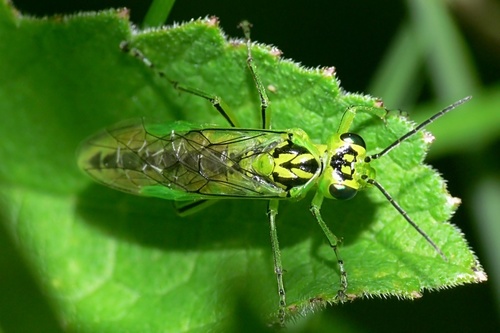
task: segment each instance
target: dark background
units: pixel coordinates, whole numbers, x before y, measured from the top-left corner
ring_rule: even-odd
[[[307,66],[334,66],[345,90],[355,92],[365,92],[391,41],[409,15],[404,1],[311,1],[307,2],[289,1],[237,1],[179,0],[174,6],[167,23],[179,22],[208,15],[214,15],[220,18],[220,25],[230,37],[240,37],[242,32],[235,26],[245,18],[253,23],[252,39],[277,46],[284,52],[284,57],[293,59]],[[479,285],[468,285],[438,292],[426,292],[421,300],[414,301],[382,300],[378,299],[358,301],[338,307],[331,307],[320,317],[313,319],[310,330],[321,322],[343,322],[351,331],[382,332],[416,331],[439,332],[500,332],[498,290],[493,290],[495,276],[490,276],[490,281]],[[495,256],[487,253],[472,215],[473,192],[472,187],[480,178],[462,177],[472,168],[480,173],[492,174],[498,180],[499,163],[498,159],[499,139],[472,153],[457,153],[434,159],[430,163],[443,173],[451,193],[464,201],[453,220],[465,234],[487,272],[492,272],[488,265]],[[483,26],[485,21],[474,12],[462,7],[463,1],[456,1],[450,9],[467,43],[479,76],[485,88],[498,84],[500,77],[500,26],[496,26],[497,35],[491,33],[496,27]],[[150,2],[137,0],[90,1],[86,0],[66,1],[15,0],[14,4],[22,13],[37,16],[124,7],[131,8],[131,20],[139,26]],[[37,300],[38,295],[34,284],[26,289],[25,302],[43,317],[44,302]],[[428,79],[422,71],[422,84],[418,85],[420,102],[431,99],[432,93]],[[487,11],[500,11],[499,1],[476,1]],[[23,268],[12,266],[23,274]],[[30,279],[29,274],[19,279]],[[343,331],[344,324],[337,329]]]

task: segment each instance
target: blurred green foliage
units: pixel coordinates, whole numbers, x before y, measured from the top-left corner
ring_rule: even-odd
[[[443,3],[430,1],[384,2],[363,1],[354,3],[326,1],[305,4],[282,1],[270,3],[266,1],[226,1],[195,3],[180,0],[176,3],[168,19],[169,23],[212,14],[219,17],[229,36],[240,36],[235,25],[244,18],[254,23],[253,38],[258,41],[279,46],[285,56],[300,61],[307,66],[334,65],[346,91],[363,91],[382,98],[387,106],[409,112],[413,119],[423,119],[443,106],[466,95],[473,95],[474,99],[465,107],[430,129],[438,138],[431,151],[432,164],[443,173],[452,195],[462,198],[463,204],[452,221],[464,231],[490,276],[488,284],[467,286],[437,293],[427,293],[423,299],[414,302],[391,300],[368,300],[333,308],[297,323],[290,331],[343,331],[396,332],[406,328],[421,331],[499,331],[500,277],[500,250],[495,235],[500,235],[495,217],[499,216],[499,148],[500,118],[499,53],[500,11],[497,1],[453,1],[448,9]],[[15,299],[14,303],[0,302],[0,325],[6,332],[37,331],[56,332],[57,320],[50,315],[50,310],[22,263],[6,233],[1,233],[0,278],[2,295],[8,290],[10,296],[1,299]],[[60,4],[50,8],[48,3],[15,1],[15,5],[24,13],[39,15],[101,9],[103,5],[118,7],[132,7],[132,18],[140,25],[147,7],[135,8],[137,2],[118,1],[114,4],[88,1]],[[37,321],[35,328],[31,327],[21,314],[28,315]],[[4,118],[13,110],[0,110]],[[242,315],[241,321],[253,320]]]

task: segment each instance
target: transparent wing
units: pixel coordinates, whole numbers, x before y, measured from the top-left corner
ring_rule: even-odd
[[[208,197],[278,198],[286,195],[285,190],[273,183],[259,168],[263,167],[255,161],[265,161],[264,156],[288,137],[286,132],[213,128],[187,129],[186,123],[176,123],[165,125],[146,126],[141,123],[121,125],[101,132],[87,140],[80,149],[78,161],[79,167],[100,183],[119,190],[139,195],[155,196],[173,200],[183,200]]]

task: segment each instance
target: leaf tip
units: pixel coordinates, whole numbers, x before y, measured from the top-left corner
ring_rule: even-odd
[[[212,27],[218,27],[220,22],[218,17],[216,16],[207,16],[202,22],[206,24],[207,26]]]
[[[124,8],[117,9],[116,12],[117,16],[120,18],[128,20],[130,19],[130,10],[128,8],[122,7]]]
[[[448,203],[453,209],[457,209],[460,205],[462,202],[460,198],[456,197],[448,196],[447,199]]]
[[[333,66],[329,66],[331,67],[325,67],[321,69],[321,74],[326,77],[335,77],[336,73],[336,68]]]
[[[475,282],[479,283],[486,282],[488,279],[486,272],[479,266],[474,266],[473,265],[472,270],[474,273],[475,278]]]

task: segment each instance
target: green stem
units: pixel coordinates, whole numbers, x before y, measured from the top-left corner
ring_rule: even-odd
[[[174,4],[176,0],[153,0],[153,1],[144,19],[143,24],[143,28],[156,27],[160,26],[165,23]]]

